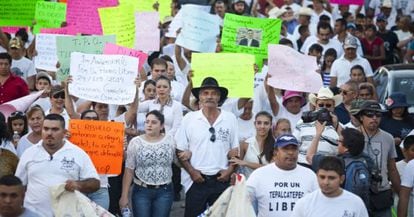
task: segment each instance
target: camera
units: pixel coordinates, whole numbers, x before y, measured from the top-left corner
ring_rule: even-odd
[[[333,125],[332,118],[330,114],[330,111],[325,108],[321,108],[320,110],[314,111],[303,112],[302,117],[301,117],[304,123],[308,123],[316,121],[316,120],[322,123],[326,121],[327,122],[326,125]]]

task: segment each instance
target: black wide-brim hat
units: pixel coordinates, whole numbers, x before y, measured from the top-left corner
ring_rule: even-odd
[[[203,89],[210,88],[214,88],[220,91],[220,99],[218,103],[220,106],[226,100],[228,93],[228,89],[223,87],[220,87],[216,79],[212,77],[206,77],[203,81],[200,87],[192,88],[191,92],[198,101],[199,99],[199,92]]]

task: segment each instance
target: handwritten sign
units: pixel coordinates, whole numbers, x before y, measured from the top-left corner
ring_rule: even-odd
[[[279,41],[281,26],[281,20],[277,19],[265,19],[242,16],[226,13],[224,21],[224,26],[221,41],[223,52],[238,53],[247,53],[255,55],[256,59],[256,64],[261,68],[263,60],[267,57],[267,52],[268,44],[277,44]]]
[[[160,45],[160,31],[158,27],[159,23],[159,16],[157,12],[141,12],[139,13],[135,13],[135,44],[134,48],[145,52],[152,51],[159,51]]]
[[[36,42],[36,48],[37,54],[35,58],[35,66],[37,69],[41,69],[49,71],[57,71],[56,65],[58,61],[56,45],[56,37],[59,35],[49,34],[37,34],[35,42]]]
[[[159,5],[158,12],[160,21],[161,20],[166,16],[171,16],[171,0],[119,0],[120,5],[128,4],[133,6],[134,10],[134,11],[145,12],[155,12],[155,10],[153,6],[157,1]]]
[[[40,33],[54,34],[67,35],[76,35],[77,33],[75,26],[71,25],[69,26],[58,28],[42,28],[40,29]]]
[[[166,34],[167,37],[176,38],[176,34],[177,30],[183,27],[184,23],[184,17],[188,14],[196,14],[201,12],[199,11],[202,11],[208,13],[210,12],[211,6],[207,6],[188,4],[184,4],[181,8],[172,21],[169,26],[168,31]]]
[[[106,35],[116,35],[116,44],[118,45],[125,46],[131,48],[134,46],[135,32],[135,21],[133,8],[125,4],[124,6],[101,8],[98,9],[101,22],[102,26],[103,33]]]
[[[364,0],[330,0],[330,3],[334,3],[344,5],[364,5]]]
[[[135,97],[136,92],[136,88],[134,81],[138,73],[138,59],[133,57],[120,55],[103,55],[85,54],[77,52],[71,53],[70,74],[73,78],[73,81],[69,87],[71,94],[80,98],[96,102],[110,104],[123,105],[132,103]]]
[[[269,69],[268,73],[273,76],[268,79],[268,84],[276,88],[295,91],[317,93],[322,86],[323,86],[321,76],[315,71],[317,70],[316,57],[304,55],[293,49],[287,46],[281,45],[269,45],[269,57],[268,59]]]
[[[36,25],[34,27],[34,33],[38,33],[39,32],[41,27],[52,28],[61,27],[62,21],[63,23],[66,19],[66,4],[64,3],[48,2],[38,1],[36,5],[36,9],[35,14]]]
[[[216,48],[216,44],[217,38],[220,32],[220,19],[216,16],[200,10],[198,13],[187,13],[185,12],[182,14],[183,18],[183,26],[177,38],[176,44],[177,44],[190,50],[201,52],[215,52]]]
[[[252,97],[254,88],[254,56],[247,54],[225,53],[192,53],[192,69],[194,70],[193,85],[195,87],[199,87],[205,77],[212,77],[216,78],[220,85],[227,88],[229,91],[229,97]]]
[[[34,18],[35,12],[36,4],[38,0],[0,0],[0,26],[31,26]]]
[[[138,58],[139,60],[138,69],[141,70],[144,64],[147,60],[148,56],[147,54],[139,51],[124,47],[109,43],[107,43],[104,48],[104,50],[103,54],[116,54],[129,56]]]
[[[87,153],[91,159],[99,174],[120,174],[122,167],[124,137],[124,127],[123,123],[102,121],[78,120],[71,119],[69,125],[69,130],[71,135],[70,140],[73,143],[77,145]]]
[[[81,36],[59,37],[59,35],[56,39],[57,51],[57,55],[59,60],[60,66],[57,75],[57,80],[62,81],[69,75],[70,61],[70,56],[72,52],[79,52],[93,54],[103,54],[103,49],[106,43],[115,43],[115,36]]]
[[[103,7],[110,7],[115,6],[118,4],[117,0],[71,0],[67,2],[67,23],[70,25],[75,25],[77,30],[79,33],[88,34],[102,35],[102,30],[98,12],[98,8]]]

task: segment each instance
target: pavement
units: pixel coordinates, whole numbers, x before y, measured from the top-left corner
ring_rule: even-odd
[[[185,200],[183,199],[179,201],[174,201],[170,214],[170,217],[183,217],[184,215],[184,209],[183,205],[185,202]]]

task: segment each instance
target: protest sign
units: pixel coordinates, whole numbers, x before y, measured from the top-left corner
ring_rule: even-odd
[[[56,45],[56,37],[59,35],[49,34],[37,34],[35,42],[36,42],[36,48],[37,54],[35,57],[35,66],[37,69],[41,69],[49,71],[57,71],[56,65],[58,61]]]
[[[330,0],[330,3],[334,3],[344,5],[364,5],[364,0]]]
[[[103,32],[106,35],[116,35],[116,44],[118,45],[125,46],[131,48],[134,46],[135,32],[135,21],[133,8],[125,4],[124,6],[101,8],[98,9]]]
[[[145,52],[152,51],[159,51],[160,45],[160,29],[158,28],[159,22],[159,16],[157,12],[140,12],[135,14],[135,43],[134,48]]]
[[[50,28],[54,28],[61,27],[62,22],[66,21],[66,3],[48,2],[38,1],[36,5],[35,17],[36,23],[33,30],[34,33],[39,33],[41,27]]]
[[[120,5],[128,4],[133,6],[134,10],[134,11],[143,12],[153,12],[157,11],[153,7],[155,3],[158,3],[158,8],[157,13],[158,11],[159,19],[161,20],[166,16],[171,16],[171,0],[119,0]]]
[[[267,58],[267,54],[268,44],[277,44],[279,41],[281,26],[281,19],[267,19],[242,16],[226,13],[224,21],[224,26],[221,41],[223,52],[238,53],[247,53],[255,55],[256,59],[256,63],[261,69],[263,59]]]
[[[206,12],[200,10],[199,12],[195,13],[189,13],[188,14],[186,10],[182,15],[183,21],[183,25],[181,29],[180,33],[177,37],[176,44],[186,48],[193,51],[204,52],[215,52],[217,43],[216,42],[220,32],[220,19],[216,15],[212,15]]]
[[[253,97],[254,77],[254,56],[249,54],[225,53],[193,53],[191,66],[193,70],[194,77],[192,78],[193,86],[198,87],[201,85],[202,81],[205,77],[212,77],[216,78],[220,85],[227,88],[229,91],[229,97]]]
[[[31,26],[34,19],[36,4],[38,0],[0,0],[0,26]]]
[[[123,123],[117,122],[82,120],[77,120],[71,119],[69,125],[70,138],[69,140],[80,147],[88,154],[97,170],[98,174],[115,174],[117,175],[121,173],[123,155],[124,133],[124,127]]]
[[[138,69],[141,70],[144,64],[147,60],[148,56],[147,54],[139,51],[124,47],[109,43],[107,43],[104,48],[103,54],[116,54],[129,56],[139,58]]]
[[[98,12],[98,8],[103,7],[110,7],[115,6],[118,4],[117,0],[71,0],[67,2],[67,21],[68,25],[75,25],[77,30],[79,33],[88,34],[102,35],[102,30]]]
[[[25,27],[1,27],[1,30],[6,33],[13,34],[14,34],[21,28],[23,28],[27,30],[27,28]]]
[[[177,30],[183,27],[184,23],[184,16],[188,16],[185,14],[196,14],[200,12],[201,11],[209,13],[211,8],[211,6],[196,5],[190,4],[185,4],[187,5],[183,5],[172,21],[169,26],[168,31],[166,34],[167,37],[176,38],[176,34]]]
[[[268,79],[269,85],[275,88],[304,92],[317,93],[323,85],[322,80],[319,73],[315,72],[318,68],[316,62],[316,57],[302,54],[290,47],[282,45],[269,45],[269,53],[268,62],[269,68],[268,73],[273,76]]]
[[[115,43],[115,36],[74,36],[62,37],[58,36],[56,37],[57,55],[59,60],[60,66],[57,75],[57,80],[62,81],[69,75],[70,57],[71,53],[76,51],[85,53],[94,54],[103,54],[103,49],[106,43]]]
[[[133,102],[136,94],[136,87],[134,81],[138,74],[138,58],[121,55],[103,55],[85,54],[77,52],[73,52],[71,55],[70,68],[70,74],[73,78],[73,82],[69,86],[70,93],[75,96],[87,100],[108,104],[123,105],[128,104]]]
[[[76,29],[74,25],[69,25],[71,26],[67,26],[59,28],[42,28],[40,29],[40,33],[54,34],[69,35],[76,35],[77,33]]]

